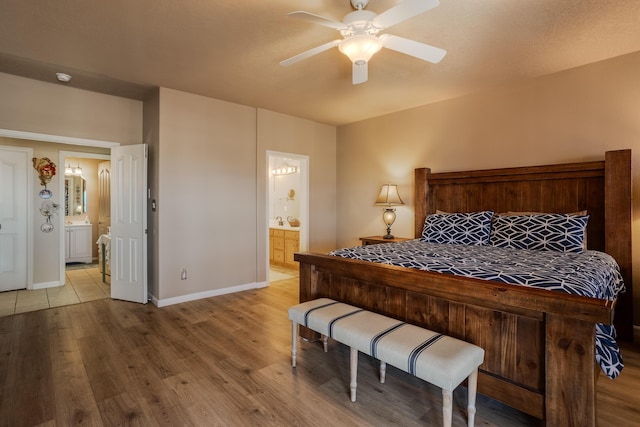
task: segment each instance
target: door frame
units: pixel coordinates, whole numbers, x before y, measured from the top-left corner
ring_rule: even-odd
[[[265,230],[266,238],[266,285],[268,286],[270,282],[269,236],[269,208],[271,201],[269,187],[270,161],[272,157],[281,158],[289,158],[294,159],[300,162],[300,178],[303,194],[301,198],[300,209],[300,220],[301,224],[299,228],[300,244],[300,252],[309,250],[309,205],[310,195],[309,178],[310,174],[309,171],[310,157],[306,155],[270,150],[266,150],[266,165],[265,167],[267,174],[265,186],[265,216],[266,226]]]
[[[58,171],[61,171],[61,175],[64,176],[64,171],[66,164],[66,158],[69,157],[92,159],[111,160],[111,155],[72,151],[65,151],[61,150],[59,153]],[[66,250],[65,243],[65,233],[63,233],[65,225],[65,215],[61,213],[58,216],[58,226],[61,231],[60,233],[61,237],[59,244],[60,261],[60,276],[59,280],[60,286],[66,284],[66,271],[65,254]],[[60,178],[59,183],[58,194],[63,195],[65,190],[64,185],[64,178]]]

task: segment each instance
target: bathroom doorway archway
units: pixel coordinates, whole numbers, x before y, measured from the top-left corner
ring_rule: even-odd
[[[87,152],[61,150],[59,153],[59,165],[62,165],[61,170],[68,165],[83,165],[84,179],[94,191],[94,196],[91,201],[93,206],[90,206],[90,211],[84,210],[79,214],[72,212],[67,212],[66,205],[66,196],[63,205],[63,213],[60,219],[64,220],[61,226],[61,230],[65,229],[66,223],[75,218],[77,223],[81,223],[88,217],[87,223],[96,224],[97,222],[99,208],[96,203],[99,199],[98,192],[98,162],[109,161],[111,157],[110,154],[103,154]],[[60,244],[60,283],[65,283],[66,262],[65,257],[65,233],[61,239]],[[62,195],[67,195],[67,190],[65,184],[66,179],[60,179],[58,193]],[[91,235],[92,248],[99,235],[97,226],[94,233],[93,229]],[[95,258],[93,252],[97,251],[97,246],[96,250],[92,251],[92,257],[97,259],[97,253]],[[89,169],[92,173],[86,174]],[[85,194],[84,199],[88,198]]]
[[[309,244],[309,156],[283,152],[267,151],[267,169],[266,213],[267,235],[271,231],[280,229],[286,231],[297,231],[299,235],[299,240],[296,252],[308,250]],[[271,279],[271,272],[270,268],[273,257],[273,245],[267,236],[267,284]],[[290,246],[283,248],[285,261],[291,257]],[[289,263],[278,262],[277,265],[297,269]]]

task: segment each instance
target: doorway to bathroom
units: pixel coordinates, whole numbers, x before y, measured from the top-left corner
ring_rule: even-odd
[[[86,298],[110,297],[110,270],[107,263],[102,262],[100,247],[97,243],[105,235],[109,235],[111,202],[110,185],[110,155],[84,152],[60,151],[60,163],[64,169],[64,178],[61,182],[60,192],[63,196],[61,209],[64,219],[64,231],[61,246],[61,277],[61,282],[80,288],[81,293],[86,294]],[[76,288],[75,293],[79,292]]]
[[[298,276],[298,265],[293,258],[295,252],[308,250],[309,220],[309,187],[308,178],[309,160],[308,156],[280,152],[268,151],[267,156],[267,202],[268,250],[269,282],[294,278]]]

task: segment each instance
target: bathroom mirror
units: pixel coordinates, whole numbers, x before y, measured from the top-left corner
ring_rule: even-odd
[[[86,179],[81,175],[65,175],[65,216],[83,215],[86,214]]]

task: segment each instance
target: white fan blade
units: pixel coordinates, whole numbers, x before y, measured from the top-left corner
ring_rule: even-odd
[[[354,62],[352,69],[352,82],[354,85],[363,83],[368,80],[368,63],[364,62],[360,64]]]
[[[408,55],[415,57],[422,60],[434,63],[438,63],[443,59],[447,52],[445,50],[412,40],[401,37],[388,34],[384,34],[380,36],[383,47]]]
[[[440,2],[437,0],[405,0],[397,5],[376,16],[373,20],[374,25],[379,28],[384,29],[388,28],[410,18],[420,14],[438,6]]]
[[[288,66],[307,58],[325,51],[340,44],[341,40],[334,40],[324,44],[308,50],[285,60],[281,61],[280,64],[282,66]]]
[[[288,16],[304,20],[313,23],[321,25],[339,30],[345,29],[348,27],[343,23],[335,20],[331,18],[328,18],[308,12],[304,11],[296,11],[294,12],[288,13]]]

